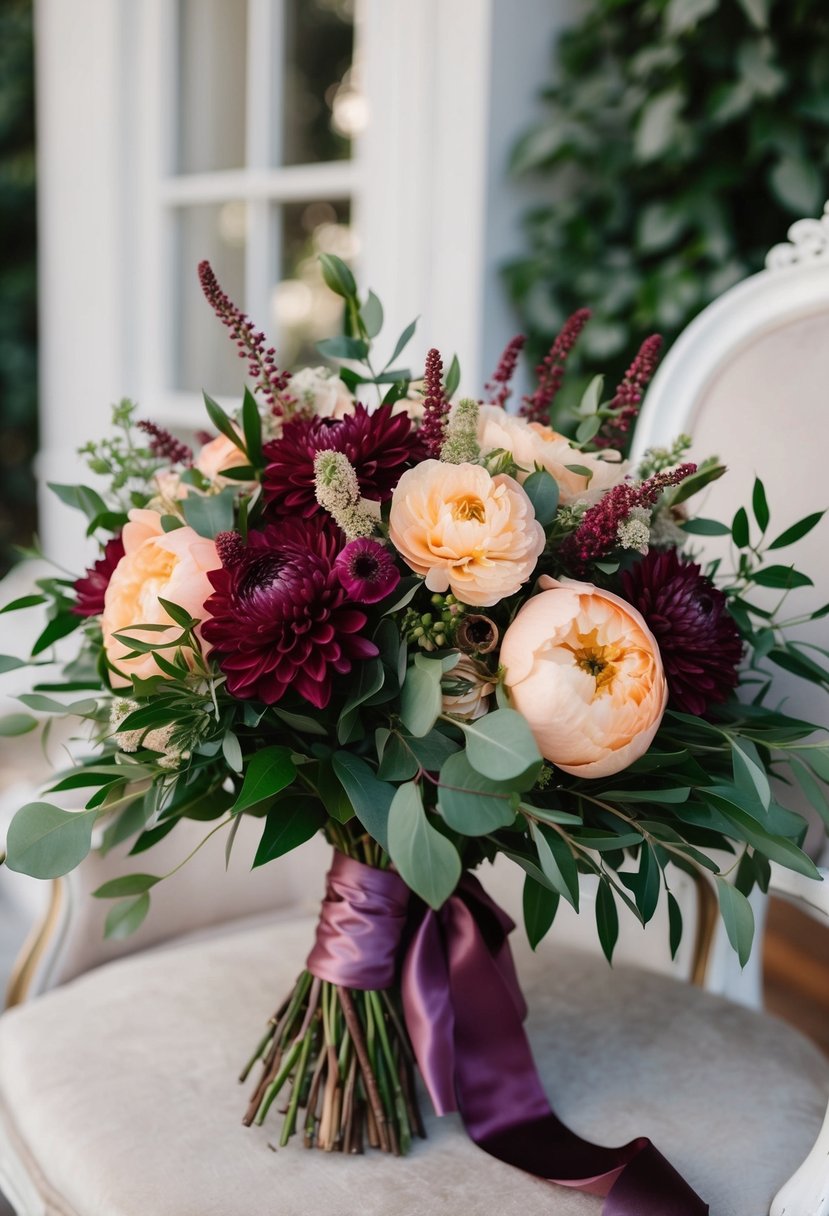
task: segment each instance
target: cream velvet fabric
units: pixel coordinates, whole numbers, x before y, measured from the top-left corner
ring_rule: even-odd
[[[598,1216],[601,1201],[540,1182],[490,1158],[468,1141],[456,1117],[428,1120],[429,1139],[404,1160],[388,1160],[375,1153],[351,1160],[293,1147],[269,1152],[278,1124],[247,1130],[239,1124],[248,1089],[235,1082],[238,1068],[273,1008],[301,967],[311,941],[314,921],[302,918],[167,948],[111,964],[0,1018],[0,1104],[18,1147],[40,1169],[51,1212],[67,1216],[409,1216]],[[608,1143],[649,1134],[711,1204],[712,1216],[763,1216],[775,1191],[804,1158],[819,1128],[829,1089],[829,1065],[809,1043],[780,1023],[671,980],[632,969],[609,970],[601,960],[549,946],[532,955],[513,934],[531,1012],[529,1028],[541,1073],[559,1114],[580,1133]]]

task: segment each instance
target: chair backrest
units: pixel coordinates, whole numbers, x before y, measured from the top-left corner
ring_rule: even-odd
[[[829,507],[829,484],[825,454],[829,437],[829,202],[820,220],[802,219],[789,229],[790,240],[771,249],[764,270],[732,288],[706,309],[687,328],[666,357],[647,395],[636,432],[634,456],[638,458],[647,447],[668,445],[680,432],[692,435],[691,459],[717,454],[728,466],[727,476],[708,487],[696,501],[699,514],[730,523],[737,508],[751,504],[755,475],[762,477],[771,514],[765,541],[769,541],[802,517]],[[816,585],[792,592],[786,614],[801,617],[829,602],[828,521],[824,521],[796,545],[778,550],[779,562],[808,572]],[[777,668],[772,693],[787,712],[822,726],[829,725],[829,704],[825,691]],[[825,830],[805,800],[781,785],[777,797],[813,822],[806,848],[817,856],[825,846]],[[826,619],[796,625],[791,634],[814,645],[827,646]],[[753,591],[751,598],[762,607],[776,607],[781,592]],[[728,557],[728,542],[711,539],[700,546],[709,554]],[[759,537],[759,528],[752,518],[752,538]]]
[[[799,220],[790,230],[791,243],[776,246],[768,255],[767,268],[726,292],[691,323],[668,354],[647,395],[636,432],[634,456],[639,456],[647,447],[668,445],[681,431],[693,436],[692,459],[717,454],[729,466],[727,476],[708,487],[696,502],[700,512],[730,523],[738,506],[750,504],[755,475],[762,477],[772,517],[766,539],[771,540],[799,518],[829,506],[826,448],[829,440],[829,203],[822,220]],[[791,593],[792,615],[811,612],[829,601],[829,564],[825,559],[829,537],[829,522],[825,521],[795,546],[779,550],[779,562],[808,570],[816,585]],[[822,725],[829,724],[827,697],[819,688],[781,670],[776,674],[774,692],[791,713]],[[808,642],[826,646],[826,620],[799,625],[797,635]],[[779,592],[752,595],[761,606],[775,605]],[[727,553],[727,545],[714,541],[704,544],[707,552]],[[759,529],[752,520],[752,537],[759,537]]]

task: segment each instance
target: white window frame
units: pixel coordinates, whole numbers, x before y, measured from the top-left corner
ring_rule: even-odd
[[[203,427],[203,408],[199,394],[170,389],[175,358],[170,344],[175,328],[170,310],[174,305],[175,230],[178,209],[186,206],[240,201],[246,206],[245,298],[236,301],[259,327],[269,328],[271,294],[279,267],[279,204],[340,198],[354,205],[360,167],[356,159],[287,166],[278,166],[280,134],[279,101],[283,94],[283,60],[284,0],[248,0],[245,167],[188,174],[175,172],[176,136],[170,116],[176,114],[177,6],[168,0],[143,0],[138,44],[142,52],[141,76],[146,82],[145,97],[155,96],[154,110],[146,122],[147,138],[140,178],[143,185],[141,246],[146,265],[135,333],[140,343],[141,401],[152,402],[153,416],[165,425]],[[162,89],[151,90],[163,57]]]
[[[73,452],[82,441],[106,432],[110,403],[125,394],[139,400],[146,415],[167,423],[201,425],[196,395],[169,392],[163,335],[171,333],[170,225],[163,218],[171,204],[245,198],[251,222],[244,308],[262,326],[268,322],[269,258],[257,256],[273,205],[312,198],[350,197],[361,248],[356,267],[361,283],[381,294],[388,318],[383,340],[389,344],[416,314],[422,319],[405,362],[417,371],[429,346],[460,355],[463,390],[477,396],[515,325],[499,279],[500,264],[522,247],[519,219],[532,194],[507,177],[508,150],[517,135],[538,113],[537,89],[548,78],[552,36],[577,10],[577,0],[358,0],[357,41],[370,122],[352,161],[271,169],[260,126],[248,123],[247,169],[172,177],[170,58],[175,53],[170,0],[36,0],[39,157],[42,448],[39,469],[41,480],[74,481],[84,473]],[[248,114],[259,115],[282,93],[274,75],[277,11],[268,0],[250,0]],[[89,554],[61,505],[48,492],[41,495],[41,529],[45,547],[76,567]]]

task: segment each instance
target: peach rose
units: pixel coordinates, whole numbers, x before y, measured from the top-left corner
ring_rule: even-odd
[[[607,776],[625,769],[647,750],[658,728],[667,703],[668,691],[657,644],[640,614],[622,598],[588,584],[568,581],[560,583],[544,575],[539,581],[540,592],[521,609],[504,635],[500,655],[513,705],[528,721],[542,755],[566,772],[588,778]]]
[[[539,465],[548,471],[559,484],[561,503],[566,505],[581,500],[593,505],[610,488],[623,479],[628,468],[627,462],[580,451],[572,446],[567,438],[554,431],[551,427],[529,422],[522,418],[507,414],[502,407],[485,405],[479,408],[478,442],[483,455],[500,448],[509,452],[522,470],[517,477],[521,482]],[[570,471],[567,465],[580,465],[592,471],[592,478]]]
[[[180,503],[194,488],[181,480],[181,474],[171,469],[158,471],[153,478],[154,487],[156,491],[152,501],[153,505],[161,514],[175,514],[179,512]]]
[[[107,657],[124,675],[111,671],[112,686],[121,687],[129,684],[128,676],[136,675],[142,678],[162,674],[152,654],[124,659],[130,648],[116,638],[114,633],[126,631],[139,624],[169,624],[172,631],[179,629],[159,603],[159,597],[181,606],[195,618],[205,620],[204,602],[213,590],[207,578],[208,572],[221,566],[214,541],[200,536],[191,528],[185,526],[164,534],[158,513],[147,510],[133,510],[122,532],[125,554],[113,573],[106,591],[102,619],[103,642]],[[134,633],[139,640],[164,639],[165,634]]]
[[[220,434],[214,439],[203,445],[194,462],[194,467],[200,471],[207,479],[213,482],[222,483],[226,480],[220,477],[225,470],[246,465],[249,459],[238,445],[232,442],[227,436]]]
[[[292,375],[288,391],[296,400],[300,408],[310,414],[339,420],[354,411],[354,398],[343,381],[332,370],[323,367],[313,368],[308,367],[300,370]]]
[[[478,606],[490,606],[515,593],[531,576],[545,543],[545,533],[535,518],[530,498],[513,478],[503,475],[492,477],[483,467],[469,463],[455,465],[427,459],[403,474],[393,494],[389,524],[389,536],[396,549],[415,572],[425,576],[426,587],[435,592],[451,591],[463,603]]]

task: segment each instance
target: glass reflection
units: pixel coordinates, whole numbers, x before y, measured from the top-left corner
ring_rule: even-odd
[[[285,0],[285,30],[282,159],[283,164],[315,163],[348,158],[351,154],[351,140],[358,134],[365,122],[364,102],[356,86],[353,69],[354,31],[354,0]]]
[[[179,84],[176,172],[195,173],[243,167],[245,159],[246,125],[245,110],[247,55],[247,0],[178,0],[178,78]]]
[[[174,389],[199,393],[204,389],[212,395],[240,396],[245,379],[246,365],[237,355],[235,347],[203,296],[197,274],[198,263],[205,258],[209,260],[225,292],[244,309],[245,302],[245,251],[247,240],[246,208],[244,202],[230,201],[222,204],[181,207],[176,216],[175,248],[178,254],[173,369]]]
[[[350,203],[342,200],[317,201],[284,205],[281,210],[282,248],[283,252],[282,279],[273,289],[271,307],[273,327],[279,335],[279,353],[281,364],[290,368],[306,365],[317,366],[324,362],[314,347],[317,340],[334,335],[339,329],[342,303],[324,284],[318,259],[321,252],[335,253],[349,263],[358,253],[357,238],[350,224]]]

